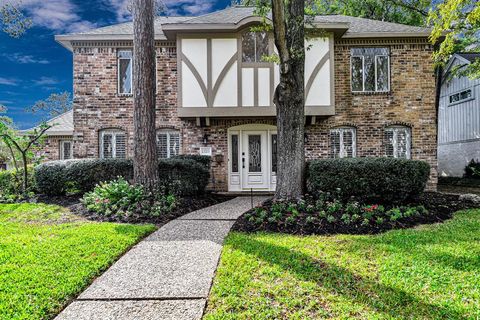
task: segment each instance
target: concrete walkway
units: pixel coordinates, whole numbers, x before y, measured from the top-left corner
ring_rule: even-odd
[[[251,207],[251,197],[240,197],[190,213],[165,225],[131,249],[89,287],[56,318],[60,320],[108,320],[118,319],[129,320],[160,319],[165,320],[176,319],[180,320],[201,319],[221,252],[223,241],[237,218]],[[257,196],[253,198],[254,206],[268,198]]]

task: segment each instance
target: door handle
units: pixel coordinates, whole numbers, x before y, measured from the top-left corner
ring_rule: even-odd
[[[242,157],[242,168],[245,169],[245,158]]]

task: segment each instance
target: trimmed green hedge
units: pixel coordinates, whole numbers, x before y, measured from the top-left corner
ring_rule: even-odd
[[[209,156],[200,155],[190,154],[187,154],[183,155],[178,155],[171,158],[174,159],[186,159],[193,160],[203,165],[208,169],[212,168],[211,167],[211,157]]]
[[[91,191],[98,183],[103,182],[111,181],[121,177],[131,181],[133,177],[133,164],[132,160],[119,159],[82,159],[80,160],[53,161],[42,164],[37,167],[35,171],[38,192],[47,195],[63,195],[67,193],[77,193],[81,194]],[[184,196],[204,193],[209,180],[209,170],[205,167],[205,162],[201,163],[187,158],[174,158],[159,161],[159,186],[166,188],[170,192]]]
[[[352,198],[358,201],[372,203],[401,203],[419,196],[425,188],[429,177],[430,165],[423,161],[389,158],[351,158],[347,159],[336,159],[314,160],[308,163],[307,172],[307,191],[314,196],[321,192],[328,192],[333,193],[343,200],[348,200]]]

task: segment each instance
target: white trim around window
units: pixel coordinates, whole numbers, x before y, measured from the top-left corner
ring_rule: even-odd
[[[159,129],[156,134],[157,140],[157,154],[159,159],[164,159],[172,157],[180,154],[181,146],[180,130],[168,129]]]
[[[385,128],[384,137],[385,135],[385,155],[388,157],[398,158],[411,159],[411,128],[406,126],[392,126]]]
[[[133,50],[131,49],[119,49],[117,52],[117,91],[119,95],[132,95],[133,93]],[[124,91],[121,85],[122,84],[121,77],[121,61],[124,60],[130,61],[130,65],[128,69],[127,68],[127,72],[129,72],[130,80],[130,91],[128,92]]]
[[[330,140],[331,154],[333,158],[339,158],[356,157],[356,127],[338,127],[330,130]]]
[[[113,158],[119,158],[123,159],[126,158],[126,149],[127,139],[126,134],[124,131],[117,129],[109,129],[100,131],[99,138],[99,145],[100,149],[99,152],[100,158],[104,159]]]
[[[60,156],[60,160],[66,160],[73,159],[73,141],[71,140],[60,140],[60,151],[59,149]]]

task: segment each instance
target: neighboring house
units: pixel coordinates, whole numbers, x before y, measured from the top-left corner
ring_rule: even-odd
[[[159,158],[167,158],[177,154],[204,154],[212,156],[216,190],[228,191],[257,190],[274,190],[276,181],[277,142],[276,111],[272,99],[275,87],[279,80],[278,65],[261,60],[263,56],[275,52],[272,34],[251,32],[251,27],[263,20],[253,15],[254,8],[237,6],[198,17],[158,17],[155,21],[157,92],[157,137]],[[313,24],[325,31],[324,37],[308,40],[305,66],[306,118],[305,151],[307,159],[335,157],[378,157],[385,156],[426,160],[432,167],[429,185],[434,189],[437,179],[437,165],[435,79],[431,57],[433,49],[428,40],[430,29],[339,15],[317,16]],[[127,158],[133,156],[132,26],[130,22],[81,33],[56,36],[56,40],[73,53],[74,85],[73,130],[73,157],[78,158]]]
[[[444,176],[462,176],[466,165],[473,159],[480,160],[480,79],[470,79],[467,77],[451,77],[450,71],[455,67],[459,67],[470,64],[476,59],[480,59],[480,53],[459,53],[453,55],[445,69],[441,87],[439,104],[438,125],[438,153],[439,173]]]
[[[67,160],[73,158],[73,133],[74,129],[73,118],[73,110],[70,110],[51,119],[46,123],[52,127],[46,131],[45,147],[42,150],[41,156],[48,160]],[[33,129],[25,130],[26,133]]]

